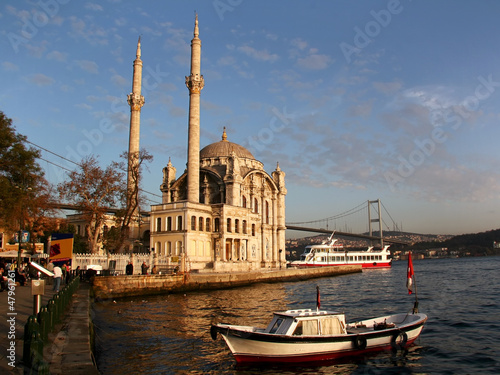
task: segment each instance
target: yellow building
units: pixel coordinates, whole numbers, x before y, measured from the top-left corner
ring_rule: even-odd
[[[188,158],[186,172],[176,179],[176,170],[170,161],[163,171],[162,204],[151,206],[150,220],[151,248],[158,255],[171,256],[173,262],[180,261],[186,270],[226,271],[244,271],[263,268],[277,268],[285,265],[285,173],[277,166],[270,176],[266,171],[262,163],[256,159],[249,150],[228,140],[224,129],[221,141],[210,144],[200,150],[200,94],[205,81],[200,73],[201,55],[201,42],[199,36],[197,17],[191,47],[191,75],[185,78],[189,93]]]

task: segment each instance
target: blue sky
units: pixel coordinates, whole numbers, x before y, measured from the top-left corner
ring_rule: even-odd
[[[201,97],[201,147],[219,140],[225,125],[229,140],[246,146],[271,174],[278,162],[287,175],[287,222],[299,222],[329,217],[352,208],[368,200],[381,199],[393,219],[408,232],[454,234],[498,229],[500,220],[500,27],[500,3],[496,1],[261,1],[239,0],[187,1],[148,1],[6,0],[0,4],[0,109],[13,120],[17,130],[36,144],[76,162],[90,153],[98,156],[104,167],[128,148],[129,109],[125,98],[131,90],[132,66],[139,34],[142,46],[144,105],[141,118],[141,145],[155,157],[144,177],[144,189],[159,195],[163,169],[170,157],[180,176],[186,164],[188,91],[183,80],[189,73],[190,42],[192,38],[195,10],[199,17],[204,87]],[[41,159],[48,181],[59,184],[65,178],[64,171]],[[71,169],[76,166],[42,150],[42,158]],[[366,230],[367,218],[358,218],[361,230]]]

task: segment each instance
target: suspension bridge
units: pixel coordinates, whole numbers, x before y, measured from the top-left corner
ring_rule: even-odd
[[[379,241],[382,246],[384,242],[395,244],[400,244],[404,245],[409,243],[395,238],[384,238],[383,233],[384,230],[391,230],[389,226],[382,216],[382,209],[391,220],[392,227],[392,231],[398,232],[402,232],[399,225],[394,221],[380,199],[371,201],[369,200],[351,209],[329,217],[310,221],[286,223],[287,230],[291,230],[316,233],[330,234],[334,231],[336,236],[349,237],[375,241]],[[361,227],[363,223],[367,223],[364,230]],[[355,233],[352,228],[356,228],[360,233]],[[378,227],[374,231],[373,224]]]

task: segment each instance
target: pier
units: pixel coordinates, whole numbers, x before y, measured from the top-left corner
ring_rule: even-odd
[[[248,272],[218,273],[196,273],[169,275],[152,275],[108,276],[96,277],[93,282],[93,291],[95,299],[105,299],[169,293],[229,288],[244,286],[259,283],[286,282],[301,281],[315,278],[336,276],[359,272],[362,272],[362,267],[358,265],[341,266],[279,269]]]

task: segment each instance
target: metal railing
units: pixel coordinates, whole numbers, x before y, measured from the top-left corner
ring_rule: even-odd
[[[53,331],[56,325],[60,323],[72,298],[72,296],[78,288],[80,284],[80,277],[73,277],[73,279],[51,298],[46,305],[42,307],[36,316],[32,315],[29,317],[24,330],[23,362],[27,370],[24,374],[36,374],[40,375],[49,374],[49,364],[43,360],[43,351],[44,345],[48,340],[49,333]]]

